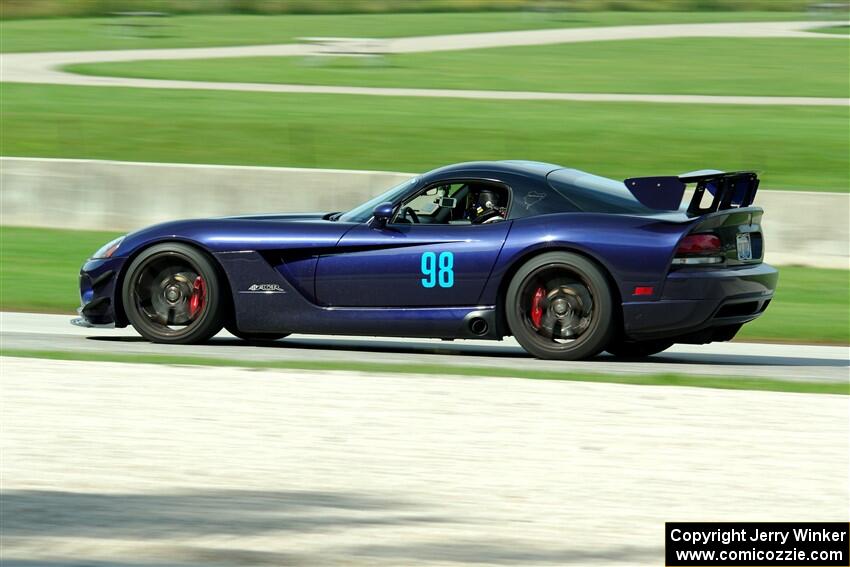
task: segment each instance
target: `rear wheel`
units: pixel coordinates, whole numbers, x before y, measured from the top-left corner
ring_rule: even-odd
[[[511,331],[521,346],[534,356],[545,359],[574,360],[591,357],[602,351],[609,340],[612,331],[613,301],[605,276],[593,262],[577,254],[564,252],[549,252],[533,258],[520,268],[511,281],[506,296],[506,317]]]
[[[167,243],[153,246],[142,252],[130,265],[122,287],[122,299],[128,320],[141,335],[152,342],[179,344],[203,343],[220,331],[224,322],[221,307],[222,291],[215,267],[204,254],[192,247],[179,243]]]
[[[673,341],[665,340],[651,340],[647,341],[615,341],[604,349],[608,352],[616,357],[629,358],[637,358],[651,356],[667,349],[674,344]]]

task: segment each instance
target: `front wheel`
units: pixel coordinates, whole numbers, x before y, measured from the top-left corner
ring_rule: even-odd
[[[153,246],[143,251],[129,266],[122,288],[123,303],[128,320],[141,335],[152,342],[176,344],[193,344],[205,342],[221,330],[223,325],[222,288],[214,265],[202,252],[190,246],[179,243],[166,243]]]
[[[536,357],[545,359],[574,360],[589,358],[601,352],[609,341],[612,333],[613,301],[605,276],[595,263],[580,255],[566,252],[548,252],[533,258],[520,268],[511,281],[507,291],[505,305],[507,322],[512,333],[523,348]]]

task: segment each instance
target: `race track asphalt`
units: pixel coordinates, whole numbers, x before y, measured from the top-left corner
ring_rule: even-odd
[[[850,347],[751,343],[738,342],[703,345],[676,345],[663,353],[641,360],[618,360],[605,354],[588,361],[572,362],[545,361],[532,358],[512,339],[501,341],[458,340],[450,342],[438,340],[361,337],[294,335],[279,341],[249,344],[223,332],[205,345],[157,345],[146,342],[132,329],[90,329],[75,327],[70,324],[71,316],[4,312],[0,316],[0,343],[5,350],[45,350],[102,353],[155,354],[223,358],[233,360],[309,361],[314,360],[367,363],[397,364],[400,372],[415,372],[418,364],[608,373],[670,373],[841,382],[846,382],[850,376]]]

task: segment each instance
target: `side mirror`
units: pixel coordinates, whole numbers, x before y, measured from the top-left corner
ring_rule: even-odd
[[[373,228],[383,228],[389,221],[393,215],[394,207],[393,203],[389,202],[384,202],[377,205],[373,210],[370,225]]]

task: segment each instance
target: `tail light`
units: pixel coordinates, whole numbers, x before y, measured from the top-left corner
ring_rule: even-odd
[[[676,254],[672,262],[675,265],[694,265],[717,264],[723,262],[723,252],[721,240],[716,234],[691,234],[684,237],[680,242],[677,249]]]

